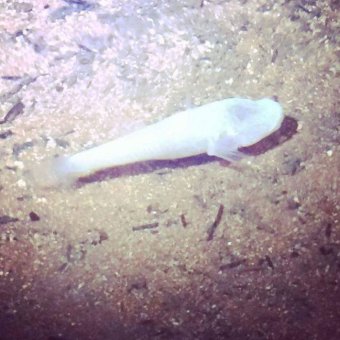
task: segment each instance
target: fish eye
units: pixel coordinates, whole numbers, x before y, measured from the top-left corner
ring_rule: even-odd
[[[236,118],[237,120],[242,121],[249,119],[252,116],[258,112],[256,103],[252,102],[248,100],[240,100],[240,101],[231,106],[229,110],[230,114]]]

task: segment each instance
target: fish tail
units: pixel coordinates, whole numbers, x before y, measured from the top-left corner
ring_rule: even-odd
[[[69,164],[68,157],[63,156],[61,157],[57,157],[55,158],[42,160],[41,162],[33,166],[30,172],[30,176],[35,184],[40,187],[46,188],[57,187],[61,187],[66,188],[72,186],[76,181],[78,177],[72,169]]]

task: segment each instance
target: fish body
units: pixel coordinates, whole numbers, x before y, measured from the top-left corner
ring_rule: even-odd
[[[81,177],[87,176],[99,170],[149,160],[170,160],[193,156],[205,153],[231,161],[239,160],[243,155],[238,149],[258,142],[279,128],[283,119],[283,113],[280,104],[270,99],[266,98],[255,101],[241,98],[229,98],[173,114],[163,120],[121,137],[109,142],[75,154],[70,156],[57,158],[50,170],[55,179],[69,182]]]

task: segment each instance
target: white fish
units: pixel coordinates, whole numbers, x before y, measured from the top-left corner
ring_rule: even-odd
[[[49,185],[62,184],[70,184],[79,178],[92,174],[99,170],[149,160],[164,160],[177,159],[206,153],[210,155],[219,157],[229,161],[235,161],[245,156],[238,148],[253,145],[279,128],[283,119],[283,112],[279,103],[267,98],[255,101],[241,98],[230,98],[176,113],[163,120],[104,144],[66,157],[60,157],[42,165],[44,171],[38,172],[39,181]]]

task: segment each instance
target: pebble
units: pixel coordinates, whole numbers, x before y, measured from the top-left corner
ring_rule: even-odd
[[[25,13],[32,11],[33,7],[33,5],[28,2],[15,2],[13,5],[16,11],[19,12],[27,12]]]
[[[46,147],[48,149],[55,149],[57,147],[57,143],[56,142],[53,138],[49,138],[47,142]]]
[[[14,166],[21,170],[25,169],[24,168],[24,163],[21,161],[14,161]]]
[[[18,180],[17,183],[18,187],[22,188],[26,188],[27,186],[26,182],[22,179]]]

